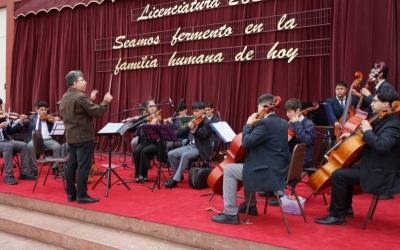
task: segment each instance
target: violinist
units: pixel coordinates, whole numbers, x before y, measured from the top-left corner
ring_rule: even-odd
[[[167,119],[164,121],[166,124],[170,124],[175,132],[179,131],[181,128],[180,117],[184,117],[187,116],[187,105],[183,103],[180,103],[177,108],[178,116],[174,118],[171,117]],[[181,147],[184,139],[185,139],[185,136],[181,137],[179,137],[177,142],[168,142],[167,145],[167,152],[171,151],[173,149]]]
[[[168,157],[173,173],[173,178],[169,178],[164,184],[165,187],[170,188],[176,187],[179,182],[183,180],[183,175],[191,159],[200,157],[204,162],[208,162],[211,155],[211,133],[210,120],[204,118],[205,111],[205,107],[204,103],[200,101],[197,101],[192,104],[192,108],[194,119],[185,127],[176,133],[176,137],[185,137],[188,139],[186,145],[168,152]]]
[[[357,97],[356,100],[358,103],[358,98],[360,98],[362,94],[363,95],[365,96],[364,100],[362,104],[362,107],[367,109],[365,111],[369,113],[372,117],[373,111],[372,113],[371,105],[374,95],[375,92],[380,89],[387,88],[394,90],[395,90],[393,86],[388,82],[386,80],[387,75],[389,70],[387,66],[385,64],[385,67],[382,72],[375,79],[374,83],[375,85],[373,93],[372,93],[366,88],[362,88],[359,93],[355,90],[352,91],[353,96]],[[377,70],[376,69],[375,65],[372,65],[371,70],[370,72],[373,73]]]
[[[302,105],[299,99],[293,98],[287,101],[284,106],[287,116],[289,119],[289,127],[294,133],[294,135],[289,142],[289,150],[291,154],[295,146],[300,143],[306,143],[306,153],[303,165],[304,169],[312,166],[314,144],[316,137],[315,127],[314,123],[310,120],[304,115],[301,115]],[[272,206],[279,206],[278,202],[275,198],[268,203]],[[279,191],[279,195],[282,196],[285,194],[284,191]]]
[[[140,182],[143,180],[139,179],[142,177],[144,181],[147,181],[148,171],[150,167],[150,163],[154,156],[158,155],[159,145],[161,154],[158,158],[160,162],[165,162],[166,158],[164,144],[162,141],[154,141],[149,139],[143,130],[140,130],[138,144],[135,150],[134,154],[135,174],[136,182]],[[145,118],[144,123],[152,124],[155,125],[159,124],[163,124],[163,120],[161,114],[158,110],[157,101],[151,97],[146,101],[147,113],[151,115]]]
[[[346,99],[347,91],[348,91],[346,83],[342,81],[339,81],[335,83],[335,96],[326,100],[326,103],[329,109],[330,114],[334,127],[339,128],[341,127],[341,125],[338,121],[342,116],[346,103]],[[332,128],[328,128],[327,131],[329,131],[329,136],[333,142],[334,141],[335,141],[334,129]],[[351,106],[355,107],[357,104],[357,100],[354,98],[352,98],[352,102]]]
[[[0,151],[3,154],[4,166],[6,174],[2,182],[9,185],[14,185],[18,183],[14,176],[13,171],[13,166],[12,159],[13,151],[20,153],[21,165],[21,171],[18,180],[36,180],[36,176],[31,173],[29,167],[29,158],[28,147],[25,142],[16,141],[12,140],[8,135],[20,131],[22,125],[12,127],[8,125],[9,124],[5,121],[0,124]],[[22,115],[22,119],[26,119],[26,115]]]
[[[224,208],[223,212],[211,218],[212,222],[227,224],[240,224],[239,213],[245,213],[250,193],[262,190],[281,190],[285,188],[285,180],[290,160],[289,146],[287,142],[288,134],[288,126],[286,121],[280,118],[275,114],[274,109],[262,119],[257,122],[257,116],[267,107],[273,104],[274,95],[269,94],[264,94],[259,97],[258,102],[258,111],[250,116],[247,121],[242,130],[242,145],[247,151],[243,164],[227,164],[224,169],[223,182],[223,190]],[[245,202],[237,206],[237,182],[243,180],[245,198]],[[256,204],[257,200],[253,198],[250,203],[249,214],[254,216],[258,215]],[[253,130],[253,123],[256,124]]]
[[[332,184],[330,208],[328,208],[329,215],[324,218],[319,219],[315,219],[315,223],[326,225],[342,225],[346,224],[346,217],[354,217],[352,205],[353,188],[355,184],[360,184],[361,188],[364,192],[389,196],[400,192],[400,177],[398,174],[398,168],[400,165],[400,156],[399,152],[400,144],[400,122],[395,113],[392,113],[374,121],[374,129],[368,121],[363,120],[361,124],[362,136],[361,140],[366,143],[361,155],[361,163],[355,163],[349,168],[344,168],[336,169],[332,174]],[[375,115],[390,108],[393,101],[400,100],[399,94],[393,90],[388,88],[377,90],[370,107]],[[351,135],[347,132],[340,137],[343,139]]]
[[[50,150],[53,152],[53,156],[67,156],[67,148],[61,155],[61,145],[49,134],[52,130],[55,121],[61,121],[58,117],[51,116],[47,114],[48,109],[48,104],[43,101],[38,101],[33,105],[35,105],[36,113],[30,116],[31,120],[23,120],[23,126],[28,129],[28,135],[25,141],[28,145],[29,153],[30,165],[32,169],[32,173],[37,174],[36,159],[34,155],[34,151],[32,139],[32,134],[33,130],[40,130],[42,134],[44,142],[45,148]],[[60,174],[58,168],[57,164],[53,164],[53,172],[56,176]]]

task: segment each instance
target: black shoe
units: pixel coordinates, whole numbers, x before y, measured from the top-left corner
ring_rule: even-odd
[[[338,218],[334,217],[330,215],[327,216],[327,217],[319,219],[315,219],[315,223],[325,225],[345,225],[346,223],[346,219],[344,215],[342,217]]]
[[[266,197],[267,196],[267,192],[263,191],[259,191],[261,192],[258,192],[258,195],[262,197]],[[269,195],[269,197],[275,197],[274,194],[274,192],[270,192]]]
[[[250,206],[249,208],[248,215],[257,216],[258,214],[257,207],[255,206]],[[241,213],[246,213],[247,205],[245,202],[243,202],[239,205],[238,210],[238,212]]]
[[[385,200],[394,199],[394,195],[380,195],[379,200]]]
[[[20,174],[18,178],[20,180],[36,180],[36,176],[34,176],[30,174]]]
[[[164,183],[163,185],[165,186],[163,187],[170,188],[176,187],[178,182],[174,180],[171,178],[169,179],[167,179]]]
[[[226,224],[230,224],[235,225],[240,224],[240,222],[238,214],[234,215],[229,215],[222,213],[219,214],[215,216],[212,216],[211,220],[214,222],[219,223]]]
[[[181,181],[185,180],[184,179],[184,176],[182,176],[180,180]]]
[[[60,173],[60,172],[57,168],[53,168],[53,173],[55,176],[57,178],[61,176]]]
[[[5,176],[3,180],[3,183],[10,185],[14,185],[18,184],[18,182],[15,178],[14,176]]]
[[[37,170],[31,170],[30,175],[35,176],[37,176]]]
[[[67,197],[67,201],[70,202],[72,202],[76,200],[76,195],[68,195]]]
[[[352,218],[354,217],[354,213],[352,208],[351,207],[344,210],[344,215],[347,217]],[[330,212],[330,208],[328,206],[327,211]]]
[[[99,198],[93,198],[89,196],[87,196],[83,198],[77,198],[76,201],[77,204],[81,204],[94,203],[99,201]]]
[[[143,183],[148,181],[147,177],[145,178],[137,178],[132,182],[139,183]]]

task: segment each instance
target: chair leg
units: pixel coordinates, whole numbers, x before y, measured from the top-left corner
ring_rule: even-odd
[[[377,204],[379,200],[380,195],[374,195],[373,197],[368,211],[362,227],[362,230],[365,230],[366,225],[368,221],[368,219],[370,219],[372,220],[373,215],[375,211]]]
[[[248,203],[247,201],[247,206],[245,215],[243,223],[246,224],[247,220],[248,213],[252,197],[254,192],[251,192],[249,198]]]
[[[44,186],[47,180],[50,170],[51,168],[52,170],[52,165],[53,164],[49,163],[48,171],[47,171],[45,179],[43,185]],[[47,165],[46,163],[45,165]]]
[[[64,169],[64,176],[62,173],[62,163],[61,165],[58,161],[57,163],[58,169],[61,176],[62,181],[65,193],[66,191],[66,186],[65,179],[64,177],[66,169],[65,171]]]
[[[305,222],[308,223],[308,222],[305,215],[303,208],[300,203],[300,201],[298,197],[297,193],[294,188],[292,191],[294,194],[296,198],[298,205],[300,209]]]
[[[43,166],[44,163],[42,163],[37,174],[37,175],[34,186],[32,192],[33,193],[34,193],[38,180],[42,170]]]
[[[327,203],[326,198],[324,194],[322,194],[322,195],[325,205],[327,205]]]
[[[276,198],[278,201],[281,212],[286,226],[286,228],[288,232],[288,234],[292,234],[291,233],[286,217],[283,210],[282,204],[277,191],[274,192],[274,193],[276,197]]]
[[[268,203],[268,199],[270,194],[270,191],[267,191],[266,194],[266,199],[264,209],[264,216],[266,213]]]

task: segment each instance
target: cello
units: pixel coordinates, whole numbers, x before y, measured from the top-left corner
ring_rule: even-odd
[[[307,108],[302,111],[298,114],[298,116],[305,115],[309,112],[312,111],[317,110],[319,107],[319,103],[317,102],[313,102],[312,105],[312,107]],[[288,126],[289,124],[288,131],[288,142],[292,139],[295,134],[291,128],[290,130],[290,126],[292,122],[289,121]]]
[[[224,169],[227,164],[236,163],[243,163],[246,155],[246,149],[242,147],[242,133],[238,133],[231,142],[228,150],[227,155],[224,160],[220,163],[212,170],[207,179],[207,183],[214,193],[218,195],[223,195],[223,175]],[[275,96],[271,105],[264,106],[264,110],[257,116],[257,121],[252,124],[253,128],[254,128],[257,122],[262,119],[271,112],[271,110],[279,106],[281,102],[281,98],[279,96]],[[240,190],[244,184],[241,181],[238,181],[238,185],[237,190]]]
[[[361,128],[358,128],[354,134],[344,140],[342,140],[334,146],[331,150],[337,149],[336,151],[332,156],[328,162],[317,170],[310,178],[307,183],[307,184],[315,194],[323,194],[329,191],[331,184],[331,178],[333,171],[339,168],[349,168],[352,164],[358,160],[364,147],[365,147],[366,143],[362,141],[362,136],[363,136]],[[370,124],[379,118],[382,118],[387,115],[393,113],[400,111],[400,101],[392,101],[392,107],[385,110],[383,110],[375,115],[368,121]]]
[[[346,132],[351,132],[355,130],[361,122],[363,120],[364,120],[368,119],[369,115],[369,113],[361,110],[361,106],[363,102],[365,96],[361,95],[359,102],[358,102],[356,110],[354,111],[354,115],[350,118],[349,118],[345,124],[342,129],[343,133]],[[374,65],[375,69],[370,72],[368,80],[367,80],[365,88],[369,88],[370,83],[375,81],[376,77],[377,77],[382,73],[385,68],[385,63],[382,61],[377,61]]]

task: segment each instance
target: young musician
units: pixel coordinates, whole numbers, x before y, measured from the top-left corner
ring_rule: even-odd
[[[95,134],[93,118],[102,116],[107,111],[109,104],[113,98],[110,93],[105,94],[103,101],[98,105],[94,103],[98,92],[97,90],[93,90],[90,97],[85,94],[87,84],[83,77],[82,71],[70,71],[65,78],[66,84],[68,88],[67,92],[63,95],[59,110],[64,120],[64,124],[66,131],[65,138],[69,145],[70,156],[67,164],[66,175],[66,180],[67,202],[75,201],[80,204],[99,202],[99,199],[90,197],[87,193],[87,182],[91,167],[94,150],[94,146]],[[76,176],[76,186],[74,181]]]
[[[64,152],[61,153],[61,146],[55,139],[54,141],[54,136],[51,136],[50,133],[53,129],[54,121],[60,121],[60,118],[47,115],[48,108],[48,104],[43,101],[37,101],[35,104],[36,113],[30,116],[31,121],[28,120],[24,121],[23,126],[28,129],[28,135],[25,141],[28,145],[29,153],[30,166],[32,167],[32,172],[33,174],[37,173],[36,160],[34,153],[33,143],[32,138],[32,134],[33,130],[39,130],[41,131],[45,147],[53,152],[53,156],[67,156],[67,148],[64,147]],[[53,164],[53,171],[56,176],[58,173],[57,164]]]
[[[140,179],[142,176],[144,181],[147,181],[148,171],[150,167],[150,163],[154,156],[158,155],[159,149],[162,154],[158,157],[159,162],[166,162],[166,157],[164,153],[165,151],[164,144],[161,140],[159,141],[154,141],[149,139],[143,129],[141,129],[139,137],[138,144],[134,153],[134,157],[135,171],[136,182],[141,182],[142,180]],[[156,100],[150,97],[146,102],[147,113],[151,115],[147,117],[144,122],[145,123],[156,125],[159,124],[163,124],[163,121],[160,112],[157,112],[158,108]]]
[[[168,188],[176,187],[179,181],[183,180],[183,174],[187,167],[190,160],[200,156],[203,161],[208,162],[211,155],[211,135],[210,120],[204,117],[205,109],[204,103],[200,101],[195,101],[192,105],[193,114],[195,119],[188,124],[189,125],[176,133],[177,138],[186,136],[188,139],[188,144],[186,145],[168,152],[168,156],[174,177],[169,179],[163,185]]]
[[[307,168],[312,166],[313,152],[314,146],[314,142],[316,138],[315,127],[314,123],[305,116],[301,114],[302,106],[300,100],[293,98],[287,101],[284,106],[287,116],[289,119],[289,128],[294,132],[294,136],[289,140],[289,150],[291,154],[295,146],[300,143],[306,143],[306,153],[303,167]],[[268,202],[272,206],[278,206],[279,204],[276,198]],[[285,193],[281,190],[279,195],[283,195]]]
[[[274,111],[270,112],[267,116],[257,122],[257,115],[266,107],[272,104],[274,97],[270,94],[264,94],[258,98],[258,112],[251,115],[244,126],[242,132],[242,145],[247,151],[245,159],[243,164],[227,164],[224,169],[223,184],[224,212],[210,218],[216,223],[231,224],[240,224],[238,213],[245,213],[250,193],[262,190],[281,190],[285,188],[285,180],[290,160],[289,147],[287,141],[287,122],[275,115]],[[237,182],[243,180],[245,195],[245,202],[238,207],[237,204]],[[258,215],[255,196],[250,202],[249,215]],[[256,122],[254,129],[252,124]]]
[[[141,114],[131,118],[127,118],[124,122],[130,123],[129,122],[135,123],[139,123],[135,126],[131,127],[128,131],[134,133],[134,137],[131,142],[130,144],[131,146],[132,154],[134,155],[135,150],[137,146],[139,138],[138,132],[139,128],[142,123],[139,121],[142,121],[147,114],[146,104],[144,101],[141,105]]]
[[[177,109],[178,113],[178,115],[173,121],[173,118],[171,117],[167,119],[166,119],[165,123],[168,124],[170,124],[175,132],[179,131],[181,128],[180,119],[178,118],[187,116],[187,105],[182,103],[180,104],[179,104]],[[182,143],[185,138],[186,137],[179,137],[177,142],[168,142],[167,145],[167,152],[171,151],[173,149],[178,148],[182,146]]]
[[[213,123],[219,122],[219,119],[213,115],[214,110],[213,105],[213,104],[209,102],[205,104],[205,113],[207,118]],[[217,135],[213,130],[212,133],[213,148],[216,152],[218,149],[218,139]]]
[[[362,136],[361,140],[366,143],[361,155],[361,163],[355,163],[351,168],[345,169],[337,169],[332,174],[332,183],[331,200],[328,217],[319,219],[315,219],[315,223],[326,225],[342,225],[346,224],[346,217],[354,217],[352,206],[353,186],[359,183],[363,192],[384,195],[392,195],[400,192],[400,178],[398,171],[400,164],[400,156],[399,152],[400,144],[400,123],[395,112],[376,120],[373,129],[369,122],[365,120],[361,122]],[[400,99],[400,95],[393,90],[388,88],[384,88],[377,91],[372,101],[371,106],[373,113],[376,114],[391,107],[392,102]],[[342,138],[347,138],[350,134],[342,134]]]
[[[3,158],[5,171],[5,176],[2,182],[9,185],[14,185],[18,183],[13,174],[13,162],[12,164],[13,151],[20,153],[21,165],[21,172],[18,178],[20,180],[36,180],[36,176],[30,173],[29,164],[28,147],[26,143],[12,140],[9,135],[20,131],[22,124],[27,116],[22,114],[19,125],[14,127],[8,126],[7,121],[0,123],[0,150],[3,154]]]

